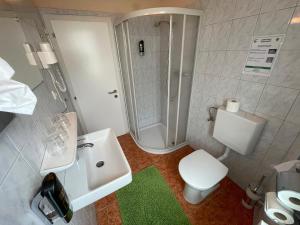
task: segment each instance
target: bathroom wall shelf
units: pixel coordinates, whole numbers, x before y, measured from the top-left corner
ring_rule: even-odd
[[[54,156],[49,154],[46,149],[44,156],[41,166],[40,170],[40,174],[43,176],[51,172],[58,172],[66,169],[72,166],[74,163],[76,159],[77,139],[77,116],[75,112],[65,113],[70,122],[70,125],[67,130],[68,134],[68,138],[66,141],[66,149],[64,153],[60,155],[56,155]]]

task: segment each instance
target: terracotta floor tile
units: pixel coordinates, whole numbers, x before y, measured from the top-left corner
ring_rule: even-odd
[[[113,193],[103,198],[96,202],[96,208],[98,211],[104,209],[102,208],[106,208],[109,205],[115,202],[113,201],[116,201],[116,198],[115,193]]]
[[[183,196],[184,181],[182,180],[178,171],[178,164],[181,158],[191,153],[194,150],[188,146],[186,146],[172,153],[161,155],[150,154],[145,152],[139,148],[129,134],[128,134],[118,137],[120,143],[133,172],[133,174],[149,166],[153,165],[160,170],[160,172],[170,187],[175,196],[188,217],[192,225],[252,225],[253,211],[245,209],[241,204],[241,200],[244,195],[244,191],[227,177],[222,180],[219,188],[199,204],[193,205],[186,202]],[[118,203],[114,193],[96,202],[98,225],[117,225],[122,224],[120,214]]]

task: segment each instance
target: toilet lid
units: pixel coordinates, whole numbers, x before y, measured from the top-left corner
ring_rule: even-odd
[[[205,151],[203,150],[197,150],[192,153],[181,159],[179,166],[179,172],[184,181],[191,186],[197,189],[204,190],[208,189],[212,187],[225,177],[229,169],[218,160]]]

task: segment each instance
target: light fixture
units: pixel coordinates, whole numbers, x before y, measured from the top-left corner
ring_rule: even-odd
[[[290,23],[291,24],[299,24],[300,22],[300,16],[295,16],[297,17],[293,17]]]

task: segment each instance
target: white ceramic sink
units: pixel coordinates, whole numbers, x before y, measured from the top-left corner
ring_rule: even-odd
[[[78,150],[78,161],[75,162],[73,166],[66,170],[64,182],[64,186],[71,202],[74,212],[104,197],[129,184],[132,180],[132,176],[131,169],[120,145],[114,133],[111,129],[106,129],[78,137],[78,144],[87,143],[91,143],[95,145],[92,147],[84,147]],[[105,162],[102,167],[97,167],[96,164],[101,161]]]

